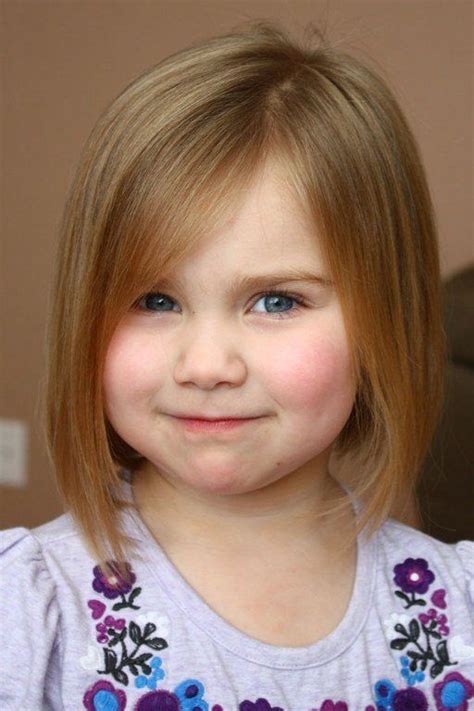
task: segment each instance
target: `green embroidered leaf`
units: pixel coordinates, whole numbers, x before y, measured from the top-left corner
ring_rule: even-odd
[[[160,650],[164,649],[168,647],[168,643],[162,638],[154,638],[150,640],[144,640],[144,644],[145,644],[151,648],[156,650]]]
[[[139,674],[139,670],[138,669],[135,665],[131,664],[130,663],[129,668],[130,670],[133,675],[136,676]]]
[[[441,639],[441,634],[435,631],[431,631],[430,634],[433,638],[437,639]]]
[[[113,673],[114,678],[119,682],[127,686],[129,682],[128,677],[123,671],[116,669]]]
[[[129,597],[129,601],[130,603],[134,601],[137,596],[141,593],[142,589],[143,588],[137,587],[131,593]]]
[[[140,627],[134,622],[132,620],[129,625],[129,631],[130,637],[135,644],[141,644],[143,640],[142,640]]]
[[[154,655],[151,653],[144,653],[134,659],[134,663],[137,664],[142,665],[140,664],[144,663]]]
[[[449,656],[447,648],[447,644],[446,640],[442,640],[444,641],[438,643],[436,647],[437,652],[440,660],[445,665],[450,663]]]
[[[109,643],[109,647],[115,646],[115,645],[124,640],[127,633],[127,631],[125,627],[120,633],[120,634],[115,635],[115,636]]]
[[[105,670],[107,674],[114,671],[117,665],[117,657],[116,653],[112,650],[108,648],[104,648],[105,666]]]
[[[443,670],[443,664],[440,662],[435,662],[437,663],[433,664],[430,670],[430,675],[433,679],[437,677]]]
[[[144,630],[144,638],[148,637],[151,634],[156,630],[156,625],[152,623],[147,623]]]
[[[389,646],[393,649],[399,650],[403,650],[407,645],[410,641],[410,639],[406,639],[398,638],[399,639],[392,640]]]
[[[142,669],[143,673],[147,675],[151,674],[152,670],[150,666],[146,664],[142,664]]]
[[[394,630],[408,637],[409,636],[407,632],[405,627],[402,624],[398,623],[397,623],[394,628]]]
[[[397,590],[396,592],[395,590],[395,595],[396,595],[401,598],[407,602],[409,601],[409,597],[402,592]]]
[[[413,641],[417,641],[419,637],[420,633],[420,627],[418,622],[416,619],[412,619],[409,624],[410,635]]]
[[[129,605],[129,604],[125,602],[117,602],[119,603],[115,603],[112,608],[114,610],[112,611],[117,611],[130,606]]]

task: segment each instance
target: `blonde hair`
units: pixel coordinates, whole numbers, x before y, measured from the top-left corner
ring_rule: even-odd
[[[104,413],[102,378],[104,359],[114,330],[131,305],[226,219],[257,171],[271,157],[281,165],[289,185],[317,228],[324,256],[338,292],[349,339],[357,385],[354,409],[334,445],[336,456],[356,456],[352,494],[365,504],[355,535],[368,523],[369,536],[381,525],[397,501],[407,501],[415,491],[418,475],[436,426],[442,402],[445,349],[435,217],[417,143],[394,96],[384,80],[366,63],[332,46],[322,32],[310,25],[301,41],[271,21],[254,21],[223,35],[197,43],[164,59],[126,87],[101,116],[85,147],[63,216],[48,323],[44,418],[48,448],[62,498],[80,526],[96,558],[124,561],[130,542],[118,528],[118,513],[127,504],[116,495],[120,467],[134,469],[140,456],[115,433]],[[331,514],[347,506],[347,498],[335,501]]]

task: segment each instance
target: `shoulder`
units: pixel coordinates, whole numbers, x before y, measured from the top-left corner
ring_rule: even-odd
[[[16,527],[0,530],[0,570],[7,566],[14,565],[41,560],[43,553],[43,547],[47,547],[66,537],[78,535],[68,513],[64,514],[51,521],[34,528]]]
[[[447,543],[434,538],[425,533],[390,518],[379,529],[378,544],[379,566],[383,566],[394,582],[403,590],[404,585],[408,588],[415,583],[421,588],[436,587],[440,590],[447,589],[453,598],[462,598],[474,608],[474,541],[462,540],[456,543]]]
[[[35,528],[17,527],[6,529],[0,531],[0,571],[6,570],[11,571],[14,567],[16,571],[34,567],[47,569],[47,562],[50,555],[60,550],[63,556],[68,547],[77,547],[81,539],[76,525],[69,514],[64,514]]]
[[[39,607],[56,600],[61,590],[61,583],[65,573],[73,561],[80,566],[82,557],[88,555],[76,525],[69,514],[64,514],[36,528],[16,527],[0,531],[0,596],[4,604],[7,599],[9,604],[26,605]],[[13,588],[16,592],[14,601],[9,593]],[[33,587],[36,595],[29,594]]]
[[[61,586],[48,561],[45,552],[53,541],[64,540],[68,526],[67,517],[61,517],[36,529],[17,527],[0,531],[0,631],[0,647],[3,651],[3,668],[8,683],[0,688],[0,708],[43,708],[43,693],[49,693],[49,683],[55,683],[60,662],[62,645],[61,624]],[[26,683],[26,678],[37,680],[34,685]],[[59,542],[57,549],[62,548]]]

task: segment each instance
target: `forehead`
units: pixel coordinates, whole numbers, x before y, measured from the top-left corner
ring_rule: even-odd
[[[318,231],[308,212],[297,198],[281,170],[272,165],[266,165],[254,178],[250,185],[240,195],[235,208],[198,246],[179,266],[176,271],[184,276],[190,272],[221,272],[228,278],[232,275],[261,273],[284,269],[305,270],[324,270]]]

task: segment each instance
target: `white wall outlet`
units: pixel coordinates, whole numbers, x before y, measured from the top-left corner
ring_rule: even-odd
[[[26,467],[27,463],[28,429],[26,422],[8,418],[0,418],[0,485],[19,487],[25,486],[27,482],[27,474]]]

